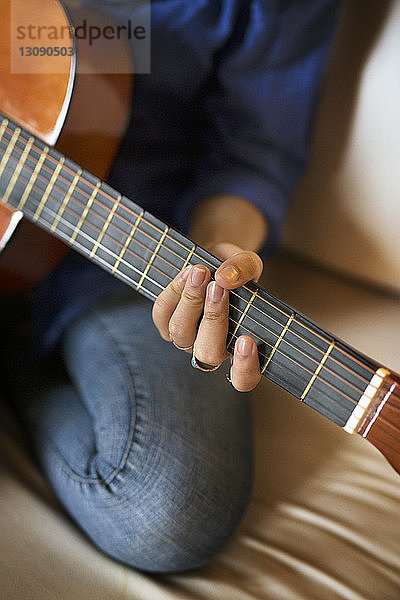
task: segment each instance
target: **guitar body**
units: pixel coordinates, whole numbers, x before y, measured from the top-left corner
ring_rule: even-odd
[[[77,43],[78,67],[75,55],[59,57],[58,73],[51,72],[54,56],[44,56],[40,58],[42,72],[22,73],[12,72],[10,55],[11,3],[3,0],[0,4],[0,20],[4,24],[0,38],[0,111],[47,144],[54,146],[73,160],[100,178],[105,179],[113,162],[126,126],[131,100],[132,76],[126,73],[103,73],[102,69],[105,62],[105,55],[110,61],[110,49],[116,54],[113,58],[117,64],[131,64],[130,49],[122,39],[118,45],[101,43],[90,45],[84,40],[70,40],[62,42],[72,47]],[[0,292],[16,292],[38,284],[57,264],[68,250],[65,244],[23,218],[9,242],[8,239],[16,221],[16,215],[4,205],[0,205],[0,248],[4,247],[0,257]],[[97,13],[74,2],[70,4],[66,2],[67,10],[56,0],[13,0],[12,9],[20,13],[20,18],[33,22],[39,14],[42,26],[66,28],[85,19],[102,19]]]

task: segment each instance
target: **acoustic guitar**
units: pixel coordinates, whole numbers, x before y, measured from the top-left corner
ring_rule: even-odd
[[[82,83],[76,72],[75,49],[76,40],[72,39],[73,56],[66,56],[63,74],[20,75],[10,72],[9,40],[3,38],[0,42],[0,198],[9,219],[3,229],[6,238],[21,215],[64,243],[53,255],[56,259],[68,245],[153,301],[179,271],[188,264],[205,264],[213,273],[220,264],[219,260],[115,190],[103,181],[124,127],[123,108],[129,105],[129,84],[124,76],[101,76],[103,96],[96,92],[96,103],[89,102],[92,111],[104,95],[116,99],[117,107],[106,101],[107,119],[102,114],[100,120],[108,124],[104,134],[92,126],[89,144],[76,136],[85,132],[85,121],[78,118],[79,126],[70,128],[69,123],[82,109],[80,90],[94,93],[96,74],[90,75],[90,82]],[[262,374],[351,434],[357,433],[377,447],[396,470],[400,473],[400,376],[354,349],[251,281],[230,293],[229,329],[227,348],[232,352],[236,337],[245,333],[253,336],[257,343]],[[52,24],[70,25],[72,16],[57,0],[29,0],[34,10],[39,10],[44,23],[48,8]],[[27,237],[31,245],[26,256],[30,257],[35,246],[30,233],[21,229],[18,235]],[[4,24],[10,16],[3,1],[0,15]],[[16,284],[22,277],[14,263],[8,273],[17,273]],[[87,171],[68,158],[66,154],[85,165]],[[49,247],[42,237],[38,248]],[[3,255],[12,257],[12,250],[7,247]],[[42,56],[41,61],[50,61],[52,57]],[[81,149],[79,157],[71,151]],[[58,137],[64,123],[63,136]]]

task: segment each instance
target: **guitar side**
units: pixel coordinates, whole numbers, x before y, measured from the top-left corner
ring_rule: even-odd
[[[0,40],[0,111],[46,143],[52,145],[89,171],[105,180],[113,162],[126,126],[130,108],[132,91],[132,67],[129,47],[123,39],[118,44],[90,46],[85,40],[71,39],[69,43],[75,47],[75,55],[62,57],[63,63],[61,73],[51,73],[51,68],[44,68],[45,73],[12,73],[10,66],[10,31],[11,19],[9,2],[1,2],[0,7],[0,17],[6,25],[2,31],[7,32]],[[0,260],[0,293],[19,291],[36,285],[50,273],[67,251],[66,245],[23,218],[11,240],[2,252]],[[74,2],[65,2],[67,9],[57,0],[31,0],[28,7],[24,0],[13,0],[13,7],[34,14],[40,14],[42,24],[61,28],[93,18],[102,19],[97,12]],[[12,220],[16,221],[15,214],[3,206],[0,213],[0,239],[6,240],[11,230]],[[109,61],[110,48],[115,54],[114,60],[125,65],[125,73],[102,73],[105,52]],[[51,61],[53,57],[43,56],[40,61]],[[77,68],[76,54],[79,59]]]

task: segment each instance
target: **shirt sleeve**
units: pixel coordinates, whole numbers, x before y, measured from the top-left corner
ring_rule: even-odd
[[[183,230],[187,229],[194,206],[203,198],[216,194],[232,194],[242,196],[258,207],[268,219],[270,233],[264,251],[269,253],[279,241],[284,214],[295,187],[307,164],[311,124],[340,4],[337,0],[278,1],[254,0],[250,2],[241,2],[236,14],[236,22],[230,39],[214,58],[215,69],[203,94],[201,130],[201,154],[192,188],[177,205],[177,221]]]

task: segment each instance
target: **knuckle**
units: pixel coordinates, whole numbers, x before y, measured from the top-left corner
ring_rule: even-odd
[[[262,272],[263,264],[262,260],[259,255],[253,252],[246,252],[244,258],[246,270],[247,271],[258,275],[261,270]]]
[[[200,294],[195,292],[195,291],[190,288],[185,288],[182,294],[182,297],[184,301],[188,303],[192,306],[197,308],[203,306],[203,295]]]
[[[244,376],[241,373],[240,377],[232,378],[232,384],[238,391],[243,392],[249,392],[256,387],[260,380],[260,376],[256,376],[252,375]]]
[[[168,342],[171,342],[170,335],[165,333],[164,332],[160,330],[159,332],[162,339]]]
[[[158,314],[170,308],[172,304],[171,300],[165,295],[164,296],[162,292],[157,298],[154,303],[153,308],[153,314]]]
[[[224,361],[225,357],[225,353],[219,349],[197,350],[196,348],[195,354],[199,361],[212,365],[219,365]]]
[[[212,322],[223,322],[225,321],[227,316],[224,312],[218,311],[209,307],[206,306],[205,309],[203,318],[205,321]]]
[[[162,310],[162,306],[158,303],[155,302],[152,309],[152,318],[154,323],[158,329],[161,327],[162,323],[162,315],[163,311]]]
[[[156,328],[159,334],[162,338],[163,339],[167,341],[170,341],[170,337],[167,324],[163,322],[155,316],[153,314],[153,321]]]
[[[169,333],[172,338],[172,339],[177,340],[179,339],[183,332],[183,329],[182,322],[178,320],[171,319],[169,323]]]
[[[171,281],[168,286],[168,291],[170,292],[177,297],[177,299],[181,297],[182,293],[182,290],[177,281],[175,279]],[[162,296],[163,293],[161,293],[159,297]]]

